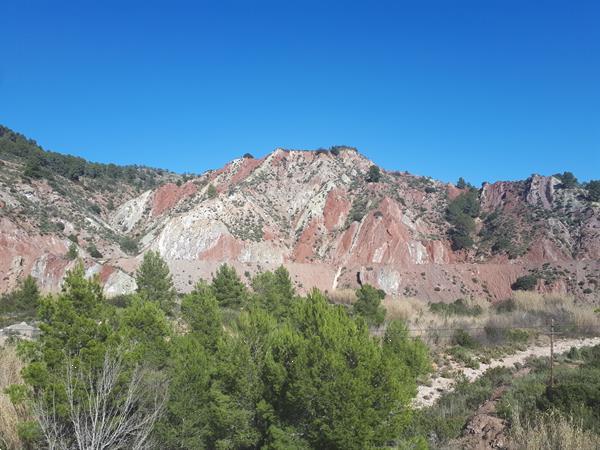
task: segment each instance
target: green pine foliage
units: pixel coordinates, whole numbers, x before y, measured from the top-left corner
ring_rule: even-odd
[[[42,332],[38,340],[22,342],[19,346],[20,354],[27,364],[22,373],[27,386],[13,386],[11,392],[20,393],[38,406],[52,412],[51,418],[56,424],[69,448],[76,448],[73,438],[75,430],[72,418],[78,407],[88,407],[90,399],[80,384],[74,384],[72,403],[68,401],[69,371],[83,375],[76,383],[96,379],[106,357],[121,355],[124,367],[120,374],[115,391],[108,401],[115,405],[121,404],[127,393],[125,387],[132,376],[132,370],[142,365],[147,369],[141,383],[145,385],[162,386],[155,381],[164,377],[159,371],[166,366],[170,350],[168,344],[171,334],[171,328],[164,314],[155,304],[138,298],[119,316],[113,306],[106,302],[97,278],[86,279],[83,264],[78,264],[65,278],[62,291],[57,297],[49,296],[42,299],[38,309],[39,326]],[[145,404],[151,405],[151,399],[144,397],[136,397],[134,409],[143,408]],[[40,440],[32,444],[32,448],[46,448],[41,439],[42,433],[38,430],[34,433]]]
[[[289,313],[296,295],[289,273],[285,267],[281,266],[273,272],[264,272],[257,275],[252,281],[253,294],[252,299],[253,303],[259,306],[278,318],[285,316]]]
[[[17,289],[9,293],[4,294],[0,296],[0,328],[6,323],[30,320],[34,318],[41,298],[37,283],[33,277],[30,275],[21,281]]]
[[[479,202],[478,191],[472,189],[460,195],[448,203],[446,214],[447,219],[451,226],[450,233],[450,237],[452,242],[452,246],[454,250],[468,249],[472,247],[474,243],[473,236],[475,229],[475,223],[474,219],[479,216]]]
[[[246,287],[237,274],[234,268],[226,264],[222,264],[218,269],[212,281],[212,289],[216,299],[221,307],[234,308],[239,308],[245,306],[248,300],[248,292]]]
[[[385,308],[381,306],[381,302],[385,297],[385,293],[382,289],[377,289],[370,285],[366,284],[360,287],[356,292],[357,301],[353,305],[353,314],[364,319],[368,326],[379,326],[384,322],[386,312]]]
[[[571,172],[566,171],[561,174],[555,174],[554,176],[558,178],[561,182],[561,187],[565,189],[569,189],[574,188],[578,186],[578,179],[574,176],[575,175]]]
[[[27,385],[10,390],[56,410],[58,423],[69,437],[74,431],[70,416],[73,406],[67,401],[65,372],[69,366],[93,377],[107,355],[122,354],[124,367],[117,390],[109,401],[122,402],[135,367],[145,367],[143,383],[168,379],[168,401],[152,437],[157,448],[172,449],[223,448],[308,449],[313,448],[356,449],[387,447],[399,439],[412,419],[410,403],[416,392],[416,378],[431,370],[427,350],[422,341],[410,338],[404,324],[395,320],[390,323],[383,339],[370,335],[365,318],[378,317],[382,293],[367,285],[358,294],[367,308],[357,308],[356,318],[345,307],[330,305],[322,293],[315,289],[306,298],[296,295],[288,272],[283,268],[257,275],[252,281],[252,292],[242,284],[233,268],[222,265],[210,284],[200,280],[192,292],[183,297],[180,317],[169,319],[158,299],[173,294],[168,268],[156,253],[148,252],[138,272],[139,290],[121,308],[105,301],[98,279],[86,279],[83,266],[79,264],[67,275],[62,293],[41,299],[38,314],[42,334],[38,340],[21,344],[21,354],[28,363],[23,373]],[[223,322],[223,310],[246,305],[231,323]],[[83,405],[87,402],[84,391],[76,393],[76,402]],[[148,398],[139,398],[140,405],[147,405]],[[44,447],[41,439],[33,446]],[[172,325],[176,321],[179,331],[175,332]],[[423,442],[420,437],[409,442]]]
[[[175,304],[177,294],[174,288],[171,274],[167,265],[158,252],[154,251],[149,251],[144,254],[143,260],[136,274],[137,291],[141,298],[148,301],[156,302],[165,313],[170,314]]]
[[[34,141],[0,124],[0,159],[23,161],[23,177],[34,179],[45,178],[52,181],[57,175],[76,182],[83,178],[106,188],[113,186],[115,181],[133,184],[141,188],[146,189],[156,186],[160,180],[158,176],[165,172],[140,166],[118,166],[114,164],[105,164],[89,162],[82,158],[44,150]]]
[[[374,165],[371,165],[368,172],[366,177],[366,181],[370,183],[376,183],[380,181],[381,177],[381,173],[380,168]]]
[[[591,180],[586,184],[586,188],[588,192],[588,199],[593,202],[600,202],[600,180]]]

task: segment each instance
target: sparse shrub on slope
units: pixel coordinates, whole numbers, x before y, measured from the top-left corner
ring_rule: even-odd
[[[527,275],[518,277],[516,281],[511,285],[511,289],[516,291],[520,290],[524,291],[533,290],[537,284],[538,277],[534,275]]]
[[[119,240],[121,250],[128,254],[133,255],[137,254],[139,250],[138,242],[134,239],[130,237],[126,236],[124,236]]]
[[[560,180],[561,182],[561,187],[567,189],[573,188],[578,186],[578,181],[577,179],[572,172],[571,172],[566,171],[561,174],[555,174],[554,176]]]
[[[380,168],[374,165],[371,165],[368,172],[366,177],[366,181],[370,183],[376,183],[380,181],[381,177],[381,173]]]
[[[600,202],[600,180],[591,180],[586,184],[586,188],[588,192],[588,199],[591,201],[596,202]]]
[[[429,304],[430,311],[440,314],[445,315],[477,316],[482,314],[483,308],[479,305],[470,305],[463,299],[458,299],[451,303],[438,302]]]

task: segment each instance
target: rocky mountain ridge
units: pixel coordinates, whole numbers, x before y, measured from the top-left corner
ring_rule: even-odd
[[[493,301],[508,297],[516,278],[530,273],[537,278],[536,290],[574,294],[582,299],[597,300],[600,293],[598,276],[600,265],[600,205],[589,200],[582,186],[565,187],[558,177],[533,175],[525,181],[486,183],[478,190],[468,186],[457,186],[402,172],[380,170],[376,181],[368,177],[373,163],[352,147],[334,147],[330,150],[302,151],[278,149],[258,160],[247,154],[217,170],[185,176],[139,167],[132,183],[127,176],[102,186],[86,171],[73,179],[51,172],[35,178],[26,173],[31,161],[7,150],[0,137],[0,292],[11,289],[30,272],[45,290],[58,290],[63,275],[75,262],[66,256],[74,243],[90,274],[98,273],[109,296],[134,289],[133,273],[146,249],[158,250],[171,267],[178,290],[188,291],[197,279],[206,278],[225,261],[246,276],[284,264],[301,290],[315,286],[330,291],[369,282],[396,296],[413,296],[433,301],[482,296]],[[478,212],[472,214],[473,229],[469,232],[472,245],[458,249],[452,239],[454,225],[447,215],[450,203],[470,192]],[[139,177],[153,179],[142,183]]]

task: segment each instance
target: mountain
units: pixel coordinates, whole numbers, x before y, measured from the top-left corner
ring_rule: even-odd
[[[516,278],[531,274],[537,290],[572,294],[590,300],[598,298],[600,261],[600,204],[591,201],[586,188],[565,177],[533,175],[524,181],[485,183],[480,190],[461,182],[459,187],[424,177],[372,168],[374,164],[352,147],[339,146],[327,150],[303,151],[278,149],[258,160],[247,154],[217,170],[198,175],[180,175],[163,170],[134,166],[124,167],[95,163],[43,150],[34,142],[2,126],[0,134],[0,292],[11,289],[30,272],[46,291],[58,290],[64,272],[74,265],[75,250],[84,260],[89,274],[99,274],[109,296],[135,289],[133,275],[144,251],[157,249],[170,265],[178,290],[188,291],[198,278],[207,278],[225,261],[249,278],[258,271],[286,265],[300,290],[316,287],[329,291],[371,283],[393,295],[414,296],[428,300],[450,300],[472,296],[497,300],[509,296]]]

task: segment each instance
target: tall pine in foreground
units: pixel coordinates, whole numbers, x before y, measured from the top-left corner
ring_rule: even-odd
[[[161,309],[167,314],[171,314],[175,304],[176,292],[174,288],[171,274],[167,265],[158,252],[154,251],[149,251],[144,254],[143,260],[136,274],[137,291],[141,298],[145,300],[157,302]]]

